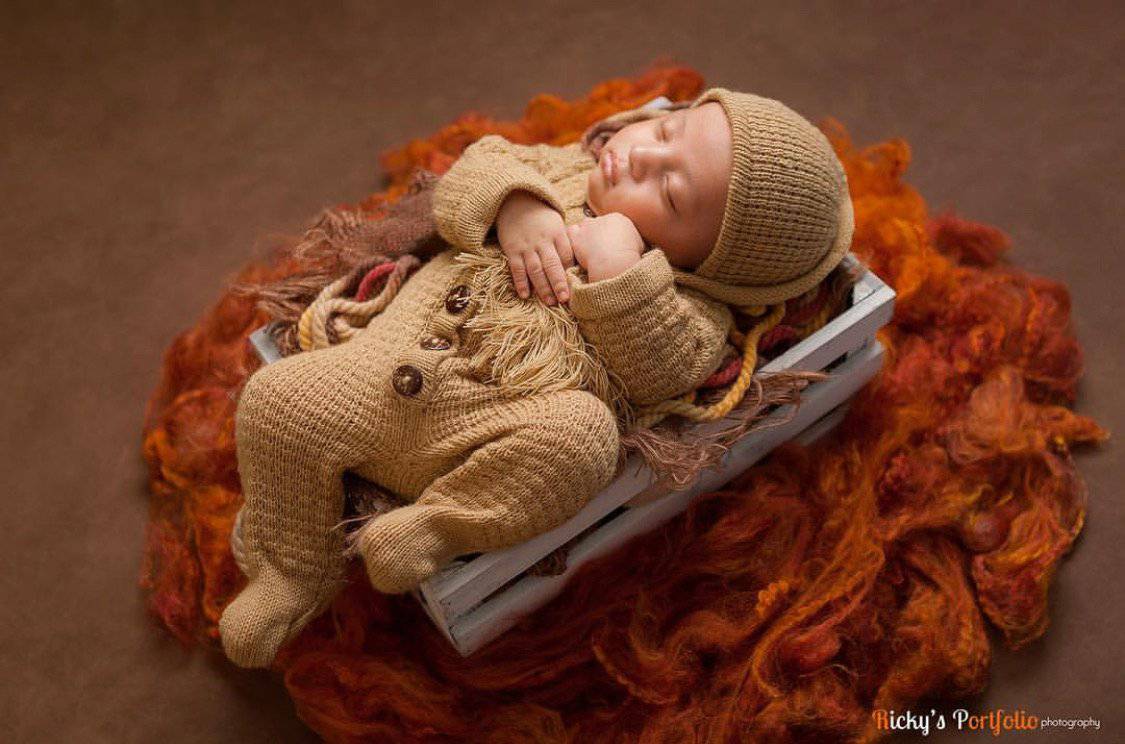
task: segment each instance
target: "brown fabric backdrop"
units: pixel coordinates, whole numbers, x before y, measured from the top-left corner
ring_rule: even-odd
[[[1078,458],[1090,486],[1089,526],[1054,587],[1051,628],[1044,639],[1018,654],[998,651],[991,687],[969,709],[1020,708],[1041,715],[1101,718],[1100,742],[1115,740],[1125,724],[1122,678],[1125,614],[1120,552],[1125,472],[1115,439],[1125,427],[1119,217],[1125,169],[1121,140],[1125,12],[1108,2],[1078,6],[873,3],[724,3],[700,15],[685,2],[648,2],[575,12],[572,3],[543,3],[519,16],[479,4],[470,19],[461,3],[281,7],[284,3],[244,4],[234,11],[187,3],[156,9],[129,0],[108,4],[5,3],[0,12],[0,253],[5,351],[0,357],[2,584],[0,623],[0,734],[8,741],[310,741],[276,678],[235,669],[218,654],[183,651],[145,616],[136,583],[146,507],[139,437],[144,401],[155,383],[162,348],[201,313],[269,231],[298,231],[323,205],[356,199],[378,187],[377,152],[433,130],[469,108],[511,119],[536,92],[576,98],[604,77],[634,75],[662,54],[702,71],[709,82],[780,98],[810,118],[836,115],[861,144],[900,135],[912,143],[916,159],[907,177],[932,204],[1002,228],[1013,237],[1012,261],[1068,284],[1089,370],[1076,407],[1115,433],[1105,448]],[[934,741],[960,741],[949,731]]]

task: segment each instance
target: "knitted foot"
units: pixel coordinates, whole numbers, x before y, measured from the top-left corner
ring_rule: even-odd
[[[273,662],[279,648],[296,635],[331,602],[336,587],[330,583],[332,591],[319,593],[307,585],[286,577],[264,561],[259,573],[225,609],[219,623],[222,644],[225,654],[238,666],[249,668],[266,668]]]
[[[397,508],[369,520],[351,538],[352,550],[362,556],[368,578],[375,589],[386,594],[401,594],[412,590],[444,567],[448,545],[433,529],[428,518],[435,512],[434,508],[412,504]]]

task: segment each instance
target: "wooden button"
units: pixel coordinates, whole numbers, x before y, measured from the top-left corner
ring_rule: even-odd
[[[420,343],[421,348],[428,350],[445,350],[451,348],[451,342],[447,339],[437,336],[430,336],[423,339]]]
[[[450,290],[445,299],[445,307],[448,312],[452,314],[456,314],[462,312],[468,305],[472,291],[470,287],[466,285],[458,285]]]
[[[395,369],[392,375],[392,382],[393,386],[398,393],[405,396],[413,396],[421,389],[423,382],[422,374],[420,370],[412,365],[401,365]]]

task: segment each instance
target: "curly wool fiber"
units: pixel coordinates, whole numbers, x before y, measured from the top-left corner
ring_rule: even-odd
[[[900,139],[857,150],[837,122],[825,127],[845,166],[856,210],[855,254],[899,292],[893,322],[878,334],[889,355],[882,372],[855,396],[841,428],[810,448],[788,443],[719,491],[701,495],[683,515],[579,570],[559,597],[467,660],[453,650],[412,598],[374,593],[358,565],[332,607],[284,649],[275,663],[305,723],[332,742],[834,741],[875,739],[870,710],[902,707],[924,697],[968,695],[982,688],[991,657],[986,622],[1017,649],[1045,632],[1049,581],[1084,523],[1086,493],[1070,448],[1109,436],[1095,422],[1070,410],[1082,368],[1066,287],[1006,264],[1007,238],[997,230],[949,215],[931,217],[922,198],[903,181],[911,151]],[[265,317],[248,297],[231,292],[167,349],[161,382],[149,402],[143,451],[150,467],[151,511],[142,577],[152,613],[178,638],[216,648],[218,614],[244,581],[230,553],[229,536],[240,501],[232,421],[239,386],[258,364],[244,339]],[[599,118],[663,95],[680,102],[701,92],[704,80],[689,68],[656,68],[634,80],[608,80],[577,103],[539,95],[519,122],[498,122],[473,114],[381,158],[392,186],[362,203],[376,215],[406,192],[413,167],[443,172],[467,142],[494,131],[516,141],[566,143]],[[263,283],[302,272],[298,261],[249,265],[238,281]]]

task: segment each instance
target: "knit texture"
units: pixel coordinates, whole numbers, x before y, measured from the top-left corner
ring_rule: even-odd
[[[854,215],[844,170],[823,132],[791,109],[776,100],[714,87],[704,92],[691,104],[692,108],[714,100],[722,105],[732,129],[733,164],[719,236],[710,254],[691,272],[676,269],[677,280],[722,301],[737,305],[774,304],[796,296],[817,285],[842,259],[850,246],[854,228]]]
[[[657,402],[696,388],[720,366],[733,317],[726,307],[689,290],[677,293],[668,259],[656,248],[621,275],[590,284],[574,266],[567,274],[573,291],[570,310],[516,297],[500,248],[487,241],[496,213],[506,196],[519,188],[538,195],[571,223],[584,218],[586,172],[595,161],[579,147],[523,146],[487,136],[465,150],[435,188],[433,210],[439,233],[452,245],[412,274],[386,308],[345,343],[287,357],[255,372],[241,393],[236,416],[238,462],[244,495],[243,546],[249,584],[225,610],[219,624],[224,650],[240,666],[261,667],[337,593],[349,552],[361,554],[372,586],[385,593],[402,593],[417,586],[458,555],[512,546],[556,527],[574,515],[613,478],[620,461],[619,404]],[[347,544],[339,525],[344,509],[343,472],[351,471],[411,502],[364,523]],[[435,337],[449,341],[448,349],[424,343]],[[577,343],[556,345],[570,335]]]

